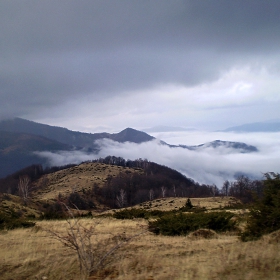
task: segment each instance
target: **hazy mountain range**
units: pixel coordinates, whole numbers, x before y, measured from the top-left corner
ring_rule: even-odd
[[[75,148],[94,147],[94,141],[105,138],[122,143],[127,141],[136,143],[140,143],[148,141],[155,139],[155,138],[143,132],[128,128],[124,130],[119,133],[112,134],[104,132],[102,133],[93,133],[95,134],[72,131],[65,128],[47,125],[38,123],[31,121],[26,120],[19,118],[13,118],[15,119],[0,121],[0,131],[4,131],[22,133],[27,133],[44,137],[61,142],[62,143],[74,146]]]
[[[124,143],[128,142],[138,144],[154,141],[159,145],[167,146],[171,148],[181,148],[193,151],[200,151],[204,149],[226,149],[227,154],[233,151],[237,153],[249,153],[258,151],[256,147],[239,142],[222,141],[218,140],[211,142],[195,146],[179,145],[170,145],[151,136],[147,133],[130,128],[127,128],[118,133],[86,133],[69,130],[65,128],[57,127],[38,123],[18,118],[0,121],[0,178],[20,169],[32,164],[39,163],[44,165],[48,164],[49,159],[36,152],[49,152],[54,153],[64,151],[70,152],[79,151],[89,154],[97,154],[102,148],[102,141],[107,140],[119,143]]]
[[[238,126],[229,127],[225,129],[217,131],[224,132],[276,132],[280,132],[280,119],[273,119],[275,120],[270,120],[268,121],[251,123],[238,125]],[[142,129],[142,131],[146,132],[147,133],[168,132],[175,132],[192,131],[196,131],[196,129],[194,128],[178,127],[159,125],[160,126],[156,126]]]
[[[198,151],[203,149],[210,148],[216,149],[217,148],[224,148],[235,149],[239,151],[241,153],[256,152],[259,150],[254,146],[239,142],[226,141],[216,140],[211,142],[195,146],[192,146],[178,145],[182,148],[186,148],[190,150],[196,150]],[[175,147],[179,147],[177,146],[175,146]]]
[[[238,126],[230,127],[221,131],[228,132],[280,132],[280,121],[273,121],[271,122],[261,122],[245,124]]]

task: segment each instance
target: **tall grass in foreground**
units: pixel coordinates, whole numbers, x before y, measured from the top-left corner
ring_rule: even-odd
[[[280,279],[280,232],[273,233],[257,241],[243,243],[234,235],[222,234],[216,235],[211,239],[189,236],[179,236],[173,237],[157,235],[148,232],[131,241],[124,247],[119,249],[106,266],[98,270],[94,279],[122,279],[126,280],[155,279],[161,280],[174,279],[247,279],[251,280],[270,279]],[[66,221],[39,221],[36,227],[27,229],[19,229],[0,233],[0,274],[2,280],[15,279],[49,279],[80,279],[79,266],[76,254],[41,229],[50,229],[62,234],[66,234]],[[119,235],[134,235],[147,226],[147,221],[143,219],[125,220],[117,220],[110,218],[103,218],[95,228],[95,235],[92,240],[105,240],[112,237],[112,233]],[[93,219],[82,219],[81,222],[84,227],[90,227]]]
[[[127,236],[125,233],[119,234],[111,233],[111,237],[107,239],[100,239],[96,237],[97,233],[96,227],[100,224],[98,219],[91,219],[91,223],[90,227],[84,226],[80,216],[75,217],[74,213],[66,204],[65,206],[69,216],[66,220],[67,225],[66,229],[66,234],[50,229],[45,229],[51,236],[76,253],[78,258],[80,271],[80,276],[82,279],[86,279],[90,276],[95,275],[100,268],[105,266],[107,261],[114,257],[115,252],[134,238],[138,237],[146,231],[137,233],[131,236]]]

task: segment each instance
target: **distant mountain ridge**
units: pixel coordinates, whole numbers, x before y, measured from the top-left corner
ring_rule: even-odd
[[[33,150],[39,151],[48,150],[52,151],[61,150],[70,150],[72,146],[65,144],[61,143],[57,141],[46,138],[41,136],[24,133],[9,132],[1,131],[0,144],[0,153],[9,153],[9,151],[13,151],[17,150],[22,151],[35,151]]]
[[[255,146],[249,145],[245,143],[239,142],[224,141],[218,140],[217,140],[203,144],[195,146],[191,146],[179,145],[179,147],[185,148],[191,150],[199,150],[207,148],[215,148],[213,149],[220,148],[228,148],[237,150],[242,153],[244,153],[257,152],[258,150]]]
[[[45,165],[48,163],[46,158],[34,152],[43,151],[50,152],[82,150],[88,154],[97,154],[103,147],[95,140],[109,139],[121,143],[130,142],[139,144],[157,139],[144,132],[136,130],[131,128],[127,128],[118,133],[87,133],[72,131],[65,128],[57,127],[38,123],[18,118],[10,120],[4,120],[0,122],[0,177],[3,177],[29,165],[36,164],[41,164]],[[182,148],[194,151],[201,151],[209,148],[218,149],[225,153],[229,152],[246,153],[258,151],[256,147],[242,143],[217,140],[212,142],[195,146],[179,145],[171,145],[160,140],[156,143],[160,145],[165,145],[171,148]]]
[[[279,121],[277,122],[260,122],[245,124],[238,126],[230,127],[224,130],[221,131],[226,132],[280,132],[280,123]]]
[[[0,131],[14,132],[19,133],[25,133],[42,136],[65,144],[71,145],[77,148],[91,147],[96,148],[94,141],[105,138],[122,143],[127,142],[142,143],[156,139],[144,132],[138,131],[131,128],[127,128],[120,132],[112,134],[104,132],[105,133],[88,133],[72,131],[65,128],[53,126],[42,124],[27,120],[19,118],[15,118],[10,120],[4,120],[0,122]]]
[[[27,166],[34,164],[48,165],[48,160],[47,159],[33,152],[44,151],[52,152],[82,150],[92,153],[97,153],[100,149],[98,144],[94,141],[102,139],[110,139],[121,143],[128,142],[132,142],[138,144],[149,141],[154,140],[155,138],[143,132],[135,130],[131,128],[127,128],[120,132],[112,134],[104,132],[105,133],[94,133],[94,134],[72,131],[64,128],[42,124],[19,118],[0,121],[0,178],[12,173]]]

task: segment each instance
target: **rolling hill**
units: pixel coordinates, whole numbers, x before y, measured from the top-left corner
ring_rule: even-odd
[[[125,206],[131,206],[151,200],[162,197],[163,188],[166,196],[174,196],[178,195],[191,197],[200,195],[205,196],[210,195],[210,190],[205,186],[201,186],[175,170],[152,162],[138,160],[125,162],[127,166],[112,165],[100,162],[89,162],[78,165],[67,167],[54,172],[45,172],[41,170],[36,171],[36,166],[16,173],[4,179],[0,179],[0,193],[11,193],[13,196],[18,194],[17,185],[21,176],[29,176],[30,180],[30,198],[27,205],[31,205],[38,212],[44,212],[53,211],[54,207],[58,207],[57,201],[60,207],[62,202],[71,206],[75,205],[82,210],[88,210],[103,211],[108,209],[117,208],[116,199],[121,190],[125,190],[126,200]],[[15,203],[23,204],[12,197],[8,199]]]

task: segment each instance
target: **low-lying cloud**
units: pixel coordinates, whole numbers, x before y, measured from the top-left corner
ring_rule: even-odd
[[[217,149],[210,147],[204,149],[194,150],[190,150],[182,148],[171,148],[165,145],[161,145],[158,140],[137,144],[128,142],[124,143],[120,143],[107,139],[99,140],[100,150],[98,154],[89,154],[81,151],[52,153],[50,152],[39,152],[41,156],[48,158],[51,165],[62,165],[96,159],[100,157],[105,157],[109,155],[122,157],[133,160],[139,158],[146,159],[175,169],[192,179],[200,183],[215,184],[220,188],[225,180],[234,180],[236,175],[242,173],[254,178],[262,178],[263,173],[272,171],[276,172],[280,172],[279,164],[280,152],[280,137],[279,133],[269,133],[265,134],[248,134],[244,135],[240,134],[235,134],[235,142],[243,138],[253,141],[245,143],[255,145],[259,151],[250,153],[241,153],[237,150],[225,146]],[[234,135],[228,134],[230,136],[234,137]],[[257,139],[256,135],[260,136]]]

